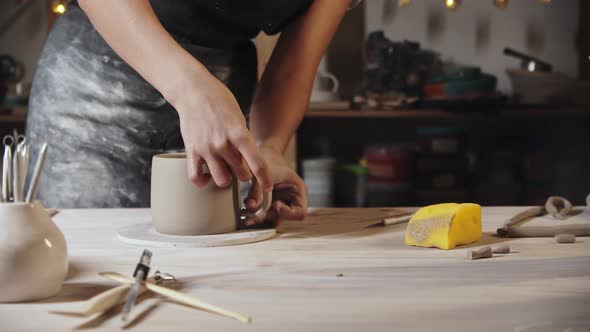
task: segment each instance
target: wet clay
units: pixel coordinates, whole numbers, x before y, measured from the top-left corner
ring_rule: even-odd
[[[467,259],[472,260],[480,259],[485,258],[489,258],[493,256],[491,247],[487,246],[474,250],[472,250],[468,251],[467,255]]]
[[[576,241],[576,236],[572,234],[559,234],[555,236],[555,240],[556,242],[561,244],[568,243],[575,243]]]
[[[510,253],[510,246],[508,245],[504,245],[497,247],[492,250],[493,254],[506,254]]]
[[[440,229],[445,227],[449,227],[452,220],[452,215],[442,215],[420,220],[418,220],[415,222],[408,225],[407,231],[411,238],[412,238],[419,242],[426,240],[430,233],[435,230]]]

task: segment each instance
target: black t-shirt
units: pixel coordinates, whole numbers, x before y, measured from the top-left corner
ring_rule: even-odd
[[[153,9],[165,28],[176,37],[185,38],[197,44],[204,46],[229,46],[241,43],[253,38],[261,31],[271,35],[279,32],[294,19],[307,10],[313,0],[150,0]]]

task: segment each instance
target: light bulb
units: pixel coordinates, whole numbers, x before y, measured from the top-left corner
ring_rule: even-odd
[[[398,3],[398,7],[404,7],[410,4],[411,0],[399,0]]]
[[[453,10],[460,6],[461,2],[461,0],[445,0],[445,4],[448,9],[452,9]]]
[[[60,15],[64,14],[66,10],[66,6],[60,2],[53,7],[53,12]]]

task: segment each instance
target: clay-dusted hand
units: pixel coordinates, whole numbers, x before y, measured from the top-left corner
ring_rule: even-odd
[[[249,181],[253,175],[267,192],[273,188],[269,168],[246,126],[246,121],[234,96],[231,91],[211,74],[207,73],[203,75],[193,75],[184,93],[176,95],[174,99],[170,101],[179,113],[181,131],[187,155],[188,168],[188,175],[192,182],[201,187],[207,184],[211,178],[219,187],[226,187],[231,183],[232,174],[242,181]],[[210,174],[202,171],[204,163],[208,167]]]
[[[306,217],[308,203],[306,186],[303,180],[289,165],[283,155],[274,149],[263,145],[260,150],[270,169],[273,183],[272,202],[271,207],[266,215],[259,218],[248,218],[245,222],[244,226],[249,227],[264,222],[271,222],[276,224],[283,220],[302,220]],[[248,195],[244,201],[246,208],[250,210],[255,210],[259,208],[262,201],[262,191],[260,186],[254,181]]]

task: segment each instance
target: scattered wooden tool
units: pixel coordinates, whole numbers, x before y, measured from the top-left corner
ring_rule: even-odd
[[[235,313],[230,311],[213,305],[174,290],[143,281],[141,283],[144,287],[153,292],[170,298],[176,301],[198,309],[209,311],[229,318],[233,318],[244,323],[251,323],[251,317]],[[106,278],[125,284],[132,284],[136,282],[134,278],[114,272],[101,272],[100,275]]]
[[[478,249],[468,251],[467,255],[467,259],[472,260],[480,259],[485,258],[490,258],[493,256],[491,247],[487,246],[485,246]]]
[[[543,206],[531,208],[519,213],[505,222],[503,226],[497,229],[497,234],[502,237],[553,237],[559,234],[573,234],[577,236],[590,236],[590,223],[586,222],[572,221],[576,218],[569,218],[573,208],[572,204],[565,198],[556,196],[548,197],[547,203]],[[559,221],[550,225],[536,225],[533,223],[525,225],[518,225],[530,218],[540,217],[548,214]],[[572,222],[561,221],[566,219]]]
[[[110,289],[104,292],[100,293],[85,301],[76,303],[69,303],[65,306],[60,306],[55,310],[49,311],[58,314],[63,314],[87,317],[100,312],[103,312],[117,305],[124,303],[127,297],[126,296],[132,285],[127,284],[123,284]],[[154,276],[147,279],[147,283],[159,283],[165,280],[160,272],[157,270]],[[143,293],[148,290],[144,287],[140,287],[138,295],[144,294]]]
[[[555,241],[558,243],[562,244],[571,243],[575,243],[576,241],[576,236],[573,234],[559,234],[555,236]]]
[[[409,222],[413,215],[414,214],[409,214],[401,216],[386,218],[383,219],[381,225],[386,226],[400,224]]]
[[[66,305],[51,311],[53,313],[73,315],[86,317],[100,312],[105,313],[116,306],[125,302],[122,313],[123,327],[130,325],[137,317],[140,317],[142,312],[146,312],[157,303],[153,301],[143,301],[139,313],[131,310],[137,297],[148,290],[180,303],[199,309],[218,314],[225,317],[233,318],[242,322],[247,323],[251,322],[251,317],[235,313],[225,309],[218,307],[172,289],[157,285],[161,282],[177,281],[172,275],[157,271],[151,278],[144,278],[149,272],[149,264],[151,260],[151,252],[144,250],[139,263],[135,269],[134,276],[127,276],[114,272],[102,272],[98,274],[104,277],[116,281],[123,284],[97,295],[84,302]]]

